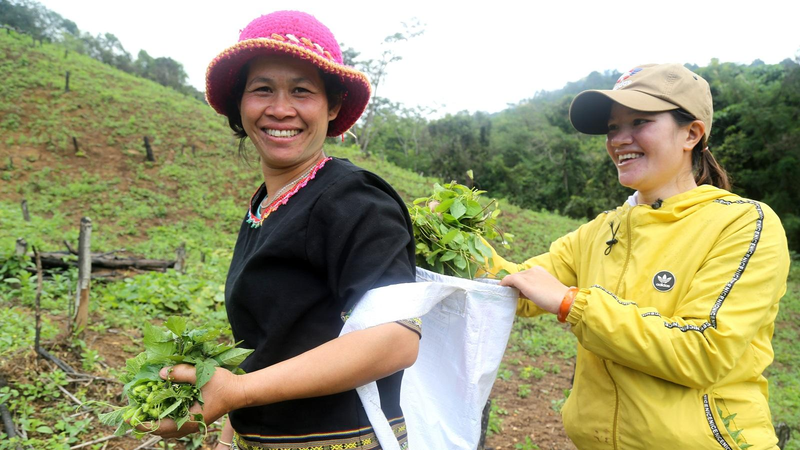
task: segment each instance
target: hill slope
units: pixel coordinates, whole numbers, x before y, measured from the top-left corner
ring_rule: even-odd
[[[82,55],[65,53],[61,47],[54,45],[32,46],[30,38],[24,35],[0,33],[0,70],[9,76],[0,87],[0,127],[3,137],[0,147],[0,161],[5,165],[0,186],[3,201],[13,203],[27,198],[32,215],[77,224],[79,216],[87,215],[94,219],[101,246],[117,244],[111,236],[121,236],[125,242],[157,239],[164,234],[185,236],[190,249],[194,247],[192,239],[210,246],[220,245],[223,241],[189,233],[196,228],[210,227],[211,234],[231,235],[237,228],[249,196],[258,184],[259,171],[238,161],[235,155],[236,144],[224,119],[206,105],[155,83],[119,71]],[[350,158],[384,176],[409,200],[427,193],[433,181],[396,168],[379,160],[364,160],[350,148],[333,145],[328,150],[331,154]],[[520,222],[542,222],[545,217],[564,224],[552,228],[554,235],[574,228],[579,222],[563,221],[556,215],[530,214],[511,208]],[[143,141],[147,135],[155,153],[156,163],[144,163],[145,151]],[[160,256],[169,250],[155,244],[137,247]],[[70,92],[64,92],[65,72],[70,72]],[[60,242],[62,236],[49,234],[52,242]],[[520,255],[533,253],[524,248]],[[73,138],[77,141],[78,151],[74,149]]]

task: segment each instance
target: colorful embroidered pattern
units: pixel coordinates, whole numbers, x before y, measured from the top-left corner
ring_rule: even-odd
[[[286,204],[291,197],[308,184],[308,182],[314,179],[318,171],[323,168],[326,162],[333,158],[327,157],[318,162],[307,175],[298,181],[293,188],[282,194],[277,198],[266,208],[262,210],[260,214],[253,213],[253,205],[260,190],[258,189],[251,199],[249,208],[247,221],[253,229],[261,226],[263,222],[271,213],[275,211],[281,206]]]
[[[329,433],[300,436],[267,436],[249,435],[243,436],[235,433],[232,448],[244,450],[341,450],[353,449],[368,450],[381,450],[381,446],[371,427],[336,433]],[[403,416],[389,421],[392,429],[399,443],[402,450],[408,450],[407,429]]]

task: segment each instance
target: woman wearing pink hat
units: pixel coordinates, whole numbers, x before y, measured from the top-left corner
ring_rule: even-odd
[[[407,449],[406,429],[399,401],[402,370],[415,362],[421,333],[416,320],[386,324],[338,337],[345,320],[359,298],[370,288],[415,281],[413,232],[407,210],[399,195],[381,178],[346,161],[324,155],[324,138],[343,134],[355,123],[367,105],[371,89],[365,74],[343,64],[340,49],[331,31],[309,14],[293,11],[280,11],[254,19],[241,33],[239,42],[218,55],[207,68],[207,103],[227,117],[243,148],[246,139],[257,149],[264,181],[252,198],[240,230],[226,284],[226,307],[235,339],[254,351],[241,366],[247,374],[238,376],[219,368],[202,390],[204,420],[208,423],[230,413],[216,448],[269,449],[377,449],[381,448],[354,388],[376,379],[382,408],[401,447]],[[176,438],[198,429],[197,425],[187,423],[178,431],[172,421],[161,422],[157,435]],[[194,383],[194,368],[181,365],[162,370],[162,376]]]
[[[768,384],[762,372],[774,359],[770,341],[780,298],[785,294],[789,263],[787,241],[779,218],[767,205],[731,194],[727,176],[706,147],[712,126],[712,99],[708,83],[680,64],[642,65],[621,76],[612,90],[586,91],[575,97],[570,108],[570,121],[581,133],[606,135],[606,149],[618,171],[619,183],[636,191],[623,205],[605,213],[551,244],[550,251],[516,266],[496,257],[489,272],[496,274],[501,268],[511,272],[500,284],[517,287],[525,297],[518,304],[518,315],[557,314],[558,320],[568,323],[579,343],[573,388],[562,410],[564,426],[570,439],[581,449],[778,449],[768,405]]]

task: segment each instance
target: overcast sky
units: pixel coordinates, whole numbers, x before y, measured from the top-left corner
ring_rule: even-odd
[[[497,112],[542,90],[555,90],[594,71],[615,70],[626,71],[638,64],[653,62],[693,63],[705,67],[714,57],[723,62],[749,63],[756,59],[773,64],[798,55],[800,44],[797,20],[800,15],[800,2],[795,0],[723,1],[682,0],[637,2],[493,0],[479,2],[426,0],[372,1],[296,1],[291,2],[147,0],[132,1],[102,0],[39,0],[42,4],[76,23],[81,30],[89,33],[112,32],[135,58],[141,48],[154,57],[168,56],[182,63],[193,86],[204,91],[205,67],[216,54],[237,41],[239,32],[251,19],[278,9],[297,9],[313,14],[333,31],[338,41],[361,52],[361,58],[379,57],[383,38],[402,29],[401,23],[415,17],[425,24],[425,34],[397,47],[404,60],[390,64],[388,77],[377,93],[410,106],[424,106],[437,109],[437,116],[464,110]]]

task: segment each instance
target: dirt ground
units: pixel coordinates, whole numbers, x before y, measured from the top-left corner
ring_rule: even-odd
[[[81,337],[88,347],[98,352],[101,356],[97,373],[87,373],[81,369],[80,348],[65,345],[66,339],[57,338],[52,341],[42,342],[41,346],[50,354],[75,370],[78,375],[67,375],[68,384],[62,397],[54,400],[58,402],[67,402],[74,405],[78,418],[94,416],[96,412],[88,408],[82,409],[75,394],[79,391],[86,391],[85,398],[122,405],[122,384],[106,374],[104,369],[124,367],[126,359],[136,356],[134,341],[141,342],[141,336],[135,336],[123,330],[111,328],[102,333],[85,330]],[[35,374],[61,370],[52,361],[38,356],[31,350],[17,353],[0,362],[0,375],[12,385],[33,382],[31,375]],[[140,440],[129,436],[113,437],[114,429],[95,424],[99,435],[73,446],[84,444],[98,440],[98,447],[86,446],[80,448],[98,448],[102,450],[142,450],[159,449],[186,450],[185,445],[179,442],[173,446],[166,447],[159,437],[145,437]],[[211,426],[202,449],[213,449],[220,426]],[[46,410],[52,401],[36,401],[32,406],[38,410]],[[0,422],[0,431],[4,431],[2,422]],[[58,318],[53,318],[53,323],[57,322]]]
[[[504,361],[516,374],[508,381],[498,378],[495,382],[490,397],[497,408],[508,413],[499,415],[502,419],[502,432],[488,436],[486,442],[486,449],[499,450],[514,449],[518,443],[524,450],[533,450],[529,447],[523,447],[527,437],[542,450],[566,450],[575,448],[564,432],[560,413],[558,409],[564,398],[564,390],[570,388],[574,369],[574,361],[541,356],[532,361],[529,357],[525,364],[542,369],[558,366],[561,370],[556,374],[548,372],[539,381],[532,377],[523,381],[519,376],[519,371],[509,362],[527,359],[524,353],[507,352],[504,357]],[[520,398],[519,392],[521,384],[529,384],[531,393],[525,398]]]

